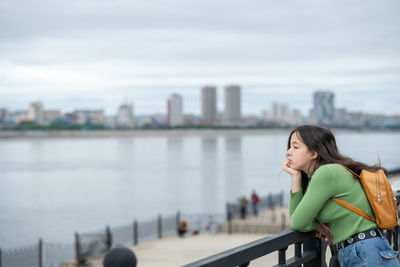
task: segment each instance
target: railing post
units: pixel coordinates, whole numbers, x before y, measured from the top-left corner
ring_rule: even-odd
[[[272,205],[272,222],[275,223],[277,218],[275,217],[277,217],[276,214],[276,206],[274,198],[271,203]]]
[[[181,219],[180,218],[181,216],[180,211],[177,211],[176,218],[176,230],[178,227]]]
[[[295,249],[294,247],[295,251],[294,251],[295,253],[294,254],[296,258],[301,258],[302,254],[301,245],[302,247],[302,242],[299,242],[295,244]]]
[[[325,258],[325,254],[326,248],[327,247],[326,242],[321,242],[321,239],[318,239],[314,237],[310,237],[310,238],[305,239],[303,245],[303,250],[306,251],[316,251],[317,255],[317,257],[311,261],[304,263],[304,267],[315,267],[326,266]]]
[[[161,215],[158,215],[157,222],[158,222],[157,224],[158,228],[157,226],[158,235],[158,238],[161,239],[162,237],[162,219]]]
[[[42,239],[39,239],[38,250],[38,265],[39,267],[43,267],[43,244]]]
[[[233,230],[232,232],[232,213],[230,210],[228,213],[228,219],[227,224],[228,230],[227,228],[228,234],[232,234]]]
[[[79,235],[76,231],[75,236],[75,257],[77,266],[79,266],[80,262],[80,246],[79,239]]]
[[[0,267],[2,266],[2,252],[0,247]]]
[[[279,249],[279,255],[278,253],[279,257],[278,262],[279,266],[286,266],[286,251],[288,247],[286,247],[282,248],[280,251]]]
[[[112,246],[112,236],[111,231],[109,226],[107,224],[106,229],[106,242],[107,250],[110,250]]]
[[[135,220],[133,224],[133,240],[134,245],[137,245],[138,243],[138,224],[136,220]]]
[[[398,243],[399,239],[398,241],[398,235],[399,227],[397,224],[394,228],[393,239],[393,249],[396,251],[400,250],[399,249]]]
[[[230,209],[230,205],[228,201],[226,204],[226,219],[228,222],[230,217],[229,216]]]

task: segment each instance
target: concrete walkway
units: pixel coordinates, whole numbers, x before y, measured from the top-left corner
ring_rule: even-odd
[[[207,234],[203,234],[195,236],[189,236],[185,238],[171,237],[145,242],[138,245],[129,247],[134,251],[138,261],[138,267],[172,267],[181,266],[218,253],[247,243],[264,237],[267,235],[255,234],[232,234],[234,235],[220,234],[213,235]],[[272,266],[278,263],[278,252],[275,252],[251,262],[250,267]],[[101,267],[102,263],[103,255],[91,260],[89,266]],[[294,256],[294,245],[287,250],[287,258]]]
[[[272,234],[267,232],[261,233],[242,233],[229,235],[225,233],[213,234],[188,235],[184,238],[173,236],[141,243],[136,246],[129,246],[134,252],[138,260],[138,267],[158,267],[181,266],[213,255],[267,236]],[[258,217],[249,216],[244,220],[235,220],[238,229],[255,231],[252,227],[258,227],[258,230],[266,230],[259,225],[271,225],[272,216],[277,218],[270,229],[278,229],[280,232],[281,222],[281,214],[287,214],[287,208],[280,208],[273,211],[261,211]],[[275,252],[251,262],[250,267],[272,266],[278,263],[278,252]],[[101,267],[104,255],[100,255],[91,259],[89,263],[92,266]],[[294,256],[294,245],[287,250],[287,259]],[[330,260],[330,253],[328,248],[327,253],[327,259]],[[286,217],[284,222],[288,225],[288,217]]]

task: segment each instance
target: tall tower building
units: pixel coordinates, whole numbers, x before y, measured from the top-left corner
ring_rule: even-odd
[[[30,107],[29,105],[28,118],[31,120],[37,123],[38,124],[44,124],[44,115],[43,104],[39,101],[37,102],[31,103]]]
[[[228,124],[239,124],[241,121],[241,90],[240,86],[236,85],[232,85],[225,87],[225,105],[224,122]]]
[[[314,104],[313,112],[313,116],[315,119],[319,124],[324,124],[329,125],[333,123],[334,119],[335,112],[334,101],[334,93],[329,91],[316,91],[313,96]]]
[[[211,124],[215,122],[216,122],[217,114],[217,105],[216,98],[217,100],[216,91],[216,87],[214,86],[206,86],[202,88],[202,120],[204,123]]]
[[[118,127],[122,127],[133,128],[135,124],[134,117],[133,104],[124,104],[120,105],[117,115],[117,125]]]
[[[172,94],[168,100],[168,122],[170,126],[175,126],[182,125],[184,124],[183,105],[183,101],[181,96],[177,94]]]

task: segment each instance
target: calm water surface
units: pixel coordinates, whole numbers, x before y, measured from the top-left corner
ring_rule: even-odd
[[[290,183],[290,177],[281,170],[281,163],[285,153],[287,134],[271,134],[262,135],[232,136],[137,137],[48,139],[0,140],[0,248],[12,248],[36,243],[40,236],[45,242],[72,243],[74,232],[89,232],[105,228],[106,225],[117,226],[129,224],[135,219],[141,220],[155,218],[157,214],[172,215],[178,210],[188,213],[223,213],[226,201],[235,201],[240,194],[249,194],[254,188],[262,195],[283,190],[287,193]],[[337,141],[342,153],[368,163],[376,163],[379,157],[384,166],[391,168],[400,167],[398,133],[343,133],[337,133]]]

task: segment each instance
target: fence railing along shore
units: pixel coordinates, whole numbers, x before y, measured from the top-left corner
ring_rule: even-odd
[[[131,224],[117,227],[107,227],[103,230],[87,233],[75,233],[75,240],[74,244],[61,244],[47,243],[40,239],[37,244],[14,249],[0,250],[0,267],[58,267],[68,262],[78,265],[84,265],[87,261],[88,257],[106,252],[113,246],[120,245],[136,245],[144,241],[162,238],[176,234],[176,229],[178,224],[183,218],[188,220],[188,225],[189,231],[196,231],[200,233],[204,232],[215,233],[216,229],[217,223],[223,221],[225,217],[223,214],[182,214],[178,211],[175,215],[163,217],[160,214],[156,219],[143,221],[135,221]]]

